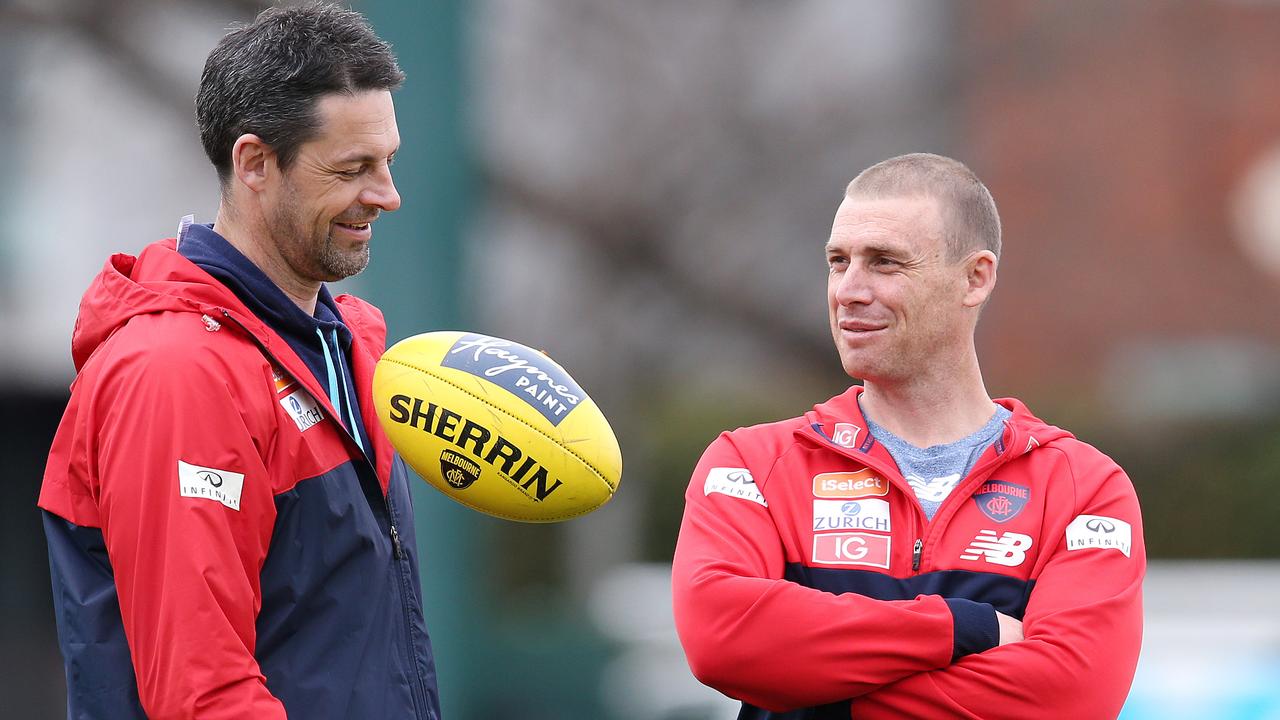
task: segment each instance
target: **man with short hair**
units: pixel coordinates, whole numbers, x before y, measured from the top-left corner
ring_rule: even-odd
[[[739,718],[813,720],[829,718],[1115,718],[1132,682],[1141,640],[1141,589],[1145,560],[1138,502],[1129,479],[1111,459],[1059,428],[1043,423],[1016,399],[992,400],[986,392],[973,342],[978,315],[995,286],[1001,239],[999,218],[988,190],[964,164],[937,155],[915,154],[892,158],[865,170],[847,188],[826,246],[829,316],[834,341],[846,374],[864,381],[800,417],[723,433],[706,451],[693,474],[673,568],[675,620],[691,669],[701,681],[745,703]]]
[[[390,48],[356,12],[323,5],[271,8],[221,40],[206,60],[196,104],[201,138],[221,182],[221,203],[213,225],[182,221],[177,238],[154,243],[135,256],[112,256],[82,299],[71,348],[78,374],[48,460],[40,500],[49,547],[58,631],[67,673],[69,718],[411,718],[437,720],[440,714],[434,663],[424,622],[406,468],[376,421],[371,395],[372,370],[385,345],[385,324],[376,308],[350,295],[332,297],[325,284],[360,272],[369,260],[372,221],[401,205],[389,168],[400,142],[391,93],[404,79]]]

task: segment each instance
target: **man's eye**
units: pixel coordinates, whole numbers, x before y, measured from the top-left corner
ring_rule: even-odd
[[[872,259],[872,265],[878,267],[891,267],[901,265],[897,260],[883,256],[879,256]]]
[[[355,169],[353,170],[346,170],[338,171],[337,174],[341,177],[350,179],[358,177],[362,171],[361,169]]]

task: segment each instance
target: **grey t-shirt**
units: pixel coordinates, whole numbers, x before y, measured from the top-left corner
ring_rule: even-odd
[[[868,432],[885,447],[896,463],[901,473],[914,490],[927,518],[931,520],[943,502],[963,477],[967,475],[982,452],[1000,436],[1004,422],[1013,413],[1002,406],[997,406],[997,410],[986,424],[972,435],[955,442],[923,448],[915,447],[867,418]]]

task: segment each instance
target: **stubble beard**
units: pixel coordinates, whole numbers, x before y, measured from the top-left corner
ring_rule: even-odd
[[[955,367],[951,338],[941,333],[932,333],[926,336],[885,338],[890,341],[872,351],[868,348],[850,352],[845,347],[840,350],[842,365],[848,375],[868,383],[890,386],[906,386],[953,374]]]
[[[290,186],[272,221],[271,232],[278,243],[282,254],[295,271],[307,279],[322,282],[335,282],[360,273],[367,267],[370,259],[369,243],[363,243],[354,250],[342,250],[333,238],[331,224],[321,228],[313,228],[298,214],[295,190]]]
[[[888,330],[889,336],[876,338],[870,345],[854,346],[843,340],[841,332],[833,320],[832,327],[833,340],[843,369],[850,378],[866,382],[897,384],[911,377],[918,362],[913,360],[921,357],[927,350],[911,339],[899,336],[892,327]]]
[[[336,244],[331,234],[324,234],[323,239],[319,241],[315,256],[316,263],[320,270],[332,276],[333,280],[325,280],[329,282],[344,279],[358,274],[366,268],[370,259],[370,249],[368,243],[362,243],[357,249],[349,251],[342,251]]]

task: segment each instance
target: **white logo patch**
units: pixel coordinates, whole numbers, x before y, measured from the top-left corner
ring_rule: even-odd
[[[891,529],[888,501],[879,499],[841,500],[830,500],[814,499],[813,504],[813,531],[842,530],[874,530],[888,533]]]
[[[757,503],[768,508],[768,503],[756,484],[750,471],[744,468],[736,468],[716,467],[709,470],[704,483],[704,495],[708,496],[713,493],[723,494]]]
[[[835,423],[831,439],[833,443],[842,447],[851,448],[855,447],[860,430],[859,427],[850,423]]]
[[[218,469],[193,465],[178,460],[178,475],[180,496],[215,500],[233,510],[239,511],[244,478],[244,474]]]
[[[300,431],[304,431],[320,422],[324,418],[323,413],[316,402],[307,391],[300,389],[280,399],[280,403],[296,424]]]
[[[1025,534],[1006,532],[998,536],[991,530],[980,530],[968,548],[959,557],[963,560],[977,560],[981,558],[990,563],[1011,567],[1019,565],[1026,560],[1026,551],[1033,545],[1033,539]]]
[[[890,565],[890,536],[863,532],[852,532],[848,533],[827,533],[813,535],[813,561],[817,563],[830,564],[863,565],[888,569]]]
[[[1094,548],[1101,549],[1115,549],[1120,551],[1127,557],[1131,557],[1132,528],[1129,522],[1110,517],[1091,515],[1078,515],[1066,528],[1067,551],[1071,551]]]

